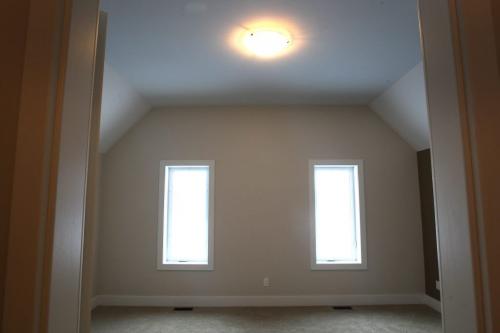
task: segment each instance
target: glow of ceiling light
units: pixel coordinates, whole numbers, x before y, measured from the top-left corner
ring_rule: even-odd
[[[229,35],[229,45],[241,54],[253,59],[264,60],[270,60],[288,55],[302,48],[304,43],[303,33],[298,28],[291,20],[280,18],[260,17],[244,22],[234,28]]]
[[[286,32],[264,29],[259,30],[250,30],[243,38],[242,44],[249,52],[260,58],[272,58],[284,53],[291,45],[292,41],[290,36]]]

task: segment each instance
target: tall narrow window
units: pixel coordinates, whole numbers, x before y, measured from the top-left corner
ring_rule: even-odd
[[[163,161],[161,165],[160,182],[160,214],[158,250],[158,269],[177,270],[213,270],[213,175],[214,161]]]
[[[362,161],[310,161],[311,185],[311,221],[312,269],[362,269],[366,267],[365,231],[363,201]]]

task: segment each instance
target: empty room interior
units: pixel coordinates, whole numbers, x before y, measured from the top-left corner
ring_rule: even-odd
[[[103,44],[102,84],[95,80],[101,94],[98,120],[92,122],[96,152],[90,156],[87,190],[81,324],[93,333],[146,332],[441,332],[440,287],[426,90],[416,0],[342,0],[164,1],[102,0],[99,38]]]

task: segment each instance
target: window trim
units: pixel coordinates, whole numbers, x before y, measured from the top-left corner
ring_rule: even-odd
[[[158,209],[159,213],[158,217],[157,252],[157,270],[191,271],[210,271],[214,270],[214,192],[215,194],[214,186],[215,160],[162,160],[160,163],[159,188],[159,200]],[[171,166],[209,166],[209,194],[208,239],[208,264],[191,264],[181,263],[177,264],[169,263],[167,264],[163,263],[164,225],[164,203],[165,195],[164,191],[165,187],[165,168]]]
[[[365,211],[364,169],[363,160],[355,159],[317,159],[313,160],[309,160],[309,191],[310,235],[310,258],[311,270],[365,270],[368,268],[367,263],[366,226]],[[344,263],[340,262],[336,263],[317,263],[316,260],[315,205],[314,167],[318,165],[353,165],[357,166],[358,173],[359,211],[359,223],[361,250],[361,263]]]

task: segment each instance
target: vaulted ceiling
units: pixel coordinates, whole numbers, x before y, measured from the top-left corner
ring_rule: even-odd
[[[421,93],[406,105],[394,99],[406,95],[385,93],[401,85],[400,79],[420,63],[419,35],[416,0],[200,0],[196,1],[180,0],[102,0],[102,9],[108,13],[108,32],[102,114],[101,151],[105,152],[136,122],[153,107],[183,105],[367,105],[385,94],[385,100],[371,105],[383,119],[399,133],[407,133],[407,122],[426,122],[425,112],[415,111],[425,105]],[[295,50],[283,57],[267,61],[245,56],[235,50],[230,41],[232,31],[253,19],[262,17],[274,18],[293,26],[292,36],[297,46]],[[416,139],[404,138],[418,150],[424,145],[421,138],[428,135],[419,124],[418,134],[408,134]],[[419,106],[414,108],[415,99],[420,99]],[[386,110],[386,106],[394,105],[393,110]]]
[[[391,127],[406,141],[416,150],[419,151],[430,147],[430,135],[427,110],[427,97],[425,85],[424,68],[421,62],[385,91],[370,104],[371,108]]]

